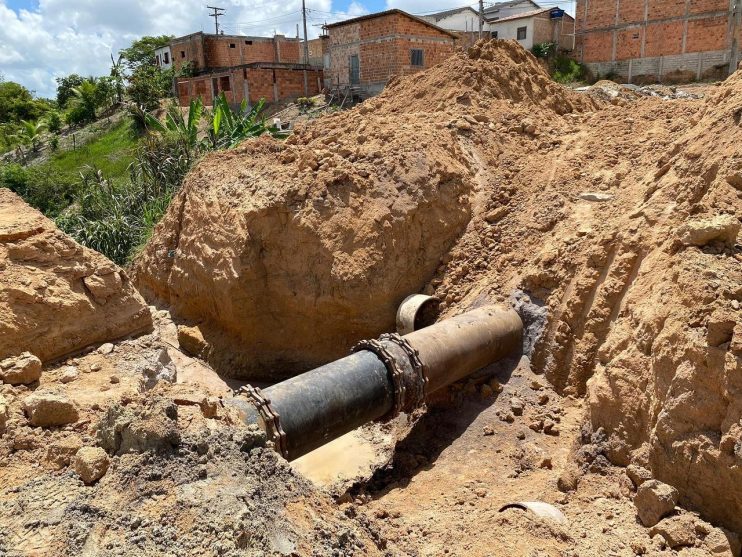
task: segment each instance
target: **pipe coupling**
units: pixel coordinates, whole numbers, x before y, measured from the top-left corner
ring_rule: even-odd
[[[262,424],[259,424],[266,433],[268,440],[272,442],[277,452],[288,460],[288,452],[287,437],[280,424],[280,416],[271,405],[270,399],[264,395],[260,389],[251,385],[245,385],[239,390],[255,408]]]
[[[402,412],[408,413],[424,405],[427,389],[427,379],[424,366],[417,351],[403,337],[395,333],[381,335],[378,340],[362,340],[353,348],[351,352],[369,351],[376,355],[385,366],[391,378],[394,390],[394,405],[391,411],[380,420],[385,421],[392,419]]]

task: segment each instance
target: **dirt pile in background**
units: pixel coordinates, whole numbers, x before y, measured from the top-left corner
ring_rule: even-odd
[[[52,222],[8,190],[0,188],[0,361],[28,351],[44,362],[69,354],[87,346],[151,329],[152,323],[148,308],[123,271],[103,256],[78,244],[59,230]]]
[[[594,102],[552,83],[531,56],[510,43],[494,43],[457,55],[429,72],[396,82],[380,96],[352,110],[311,122],[282,144],[267,139],[250,143],[235,151],[208,156],[191,175],[133,269],[141,290],[166,301],[178,315],[197,322],[208,347],[203,351],[225,374],[276,379],[344,355],[358,339],[374,336],[393,327],[396,307],[407,294],[422,289],[473,217],[487,209],[480,202],[482,155],[461,138],[479,129],[472,139],[487,140],[494,152],[505,148],[514,160],[520,156],[520,142],[530,142],[538,125],[558,118],[557,114],[594,108]],[[515,129],[519,139],[512,143],[501,141],[503,129]]]

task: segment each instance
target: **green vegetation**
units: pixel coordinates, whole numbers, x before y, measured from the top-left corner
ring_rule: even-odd
[[[533,45],[531,52],[538,58],[547,59],[555,54],[557,45],[553,42],[541,42]]]
[[[565,56],[557,56],[554,61],[554,71],[551,78],[560,83],[567,84],[579,81],[583,78],[583,67],[574,60]]]
[[[231,110],[223,93],[216,101],[213,111],[206,113],[200,99],[191,102],[187,120],[178,106],[170,106],[163,123],[146,111],[140,116],[148,131],[141,141],[129,170],[129,180],[108,180],[100,170],[85,173],[76,198],[77,202],[57,220],[60,227],[82,243],[99,251],[118,263],[125,263],[148,240],[154,227],[166,210],[174,194],[178,191],[187,172],[200,155],[210,150],[229,148],[248,138],[255,137],[267,132],[280,137],[278,129],[266,127],[262,113],[263,101],[248,111],[245,103],[236,111]],[[206,137],[199,138],[199,122],[205,117],[209,120]]]
[[[122,121],[96,139],[77,149],[55,153],[47,162],[31,166],[23,166],[19,164],[8,164],[0,166],[0,187],[7,187],[18,194],[49,217],[54,218],[74,202],[78,192],[81,174],[93,168],[115,181],[128,179],[130,165],[135,159],[137,140],[132,134],[130,122]],[[55,135],[52,140],[58,140]]]
[[[83,167],[88,166],[101,170],[105,176],[111,179],[116,179],[128,176],[128,166],[134,161],[137,143],[137,139],[131,128],[131,124],[127,119],[123,119],[97,138],[73,150],[67,150],[54,155],[50,158],[49,162],[41,166],[47,166],[54,174],[79,178],[80,172]]]
[[[110,76],[85,78],[75,74],[57,79],[56,101],[34,99],[30,92],[18,84],[0,82],[0,148],[17,150],[21,163],[0,165],[0,187],[8,187],[57,222],[60,227],[82,244],[97,250],[120,264],[126,263],[147,240],[194,162],[207,151],[234,147],[246,139],[268,133],[281,138],[279,129],[267,126],[262,115],[263,101],[249,110],[244,102],[238,110],[231,109],[223,93],[215,100],[213,110],[206,112],[200,100],[192,101],[187,118],[178,106],[170,106],[162,123],[152,113],[170,93],[173,74],[159,69],[154,63],[154,49],[169,42],[169,37],[143,37],[122,51],[117,61],[112,55]],[[128,98],[127,117],[94,139],[71,150],[59,146],[63,121],[71,127],[84,126],[96,121],[100,114]],[[30,155],[38,153],[43,140],[49,145],[48,160],[30,166]]]

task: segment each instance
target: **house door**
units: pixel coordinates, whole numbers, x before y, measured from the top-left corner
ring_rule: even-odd
[[[350,55],[350,85],[356,85],[360,84],[360,68],[359,59],[358,55]]]

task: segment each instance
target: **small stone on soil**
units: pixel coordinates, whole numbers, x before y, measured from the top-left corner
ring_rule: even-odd
[[[101,479],[108,469],[110,460],[105,450],[99,447],[81,447],[71,462],[75,471],[87,486]]]
[[[65,394],[52,392],[42,392],[36,391],[24,399],[24,408],[31,425],[41,427],[58,426],[76,422],[79,416],[76,406]]]

